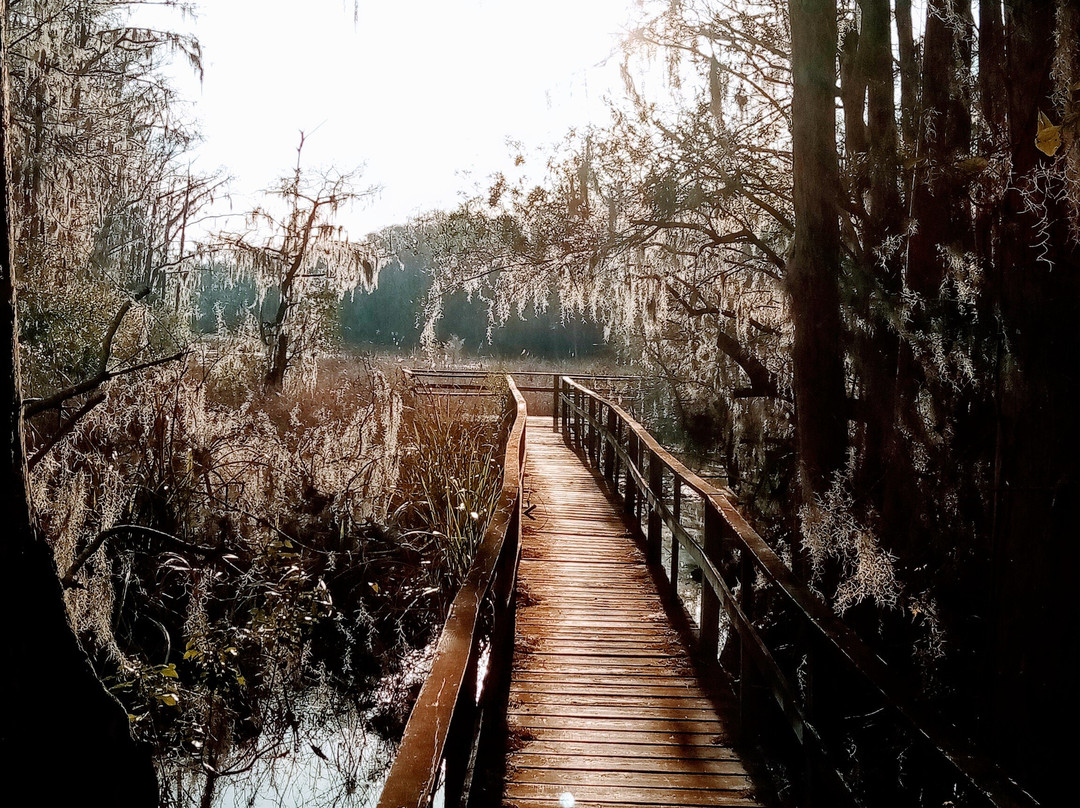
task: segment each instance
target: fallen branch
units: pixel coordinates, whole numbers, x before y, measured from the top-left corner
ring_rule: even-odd
[[[184,349],[172,355],[114,371],[100,371],[92,377],[42,399],[29,399],[24,401],[23,411],[25,417],[29,418],[58,407],[65,401],[76,396],[93,391],[112,379],[170,362],[179,360],[186,357],[188,350]]]
[[[71,566],[61,579],[61,584],[65,589],[77,586],[74,578],[89,559],[108,539],[121,534],[136,534],[163,541],[177,549],[186,552],[205,557],[210,557],[220,554],[220,550],[201,547],[185,541],[168,533],[140,525],[124,524],[114,526],[102,532],[76,557]]]
[[[27,462],[28,471],[33,469],[41,459],[67,435],[71,432],[81,419],[99,404],[105,400],[105,393],[98,392],[87,400],[70,418],[59,427],[56,431],[34,454]]]

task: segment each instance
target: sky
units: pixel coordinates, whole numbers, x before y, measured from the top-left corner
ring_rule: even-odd
[[[607,121],[604,95],[620,92],[618,41],[631,16],[635,0],[358,0],[355,18],[352,0],[202,0],[195,20],[153,18],[149,22],[195,33],[202,46],[205,72],[201,84],[189,70],[176,65],[174,82],[190,104],[204,137],[193,164],[197,170],[224,167],[233,178],[232,210],[244,211],[256,204],[259,191],[293,168],[301,130],[305,133],[303,164],[309,168],[363,169],[358,186],[381,186],[377,195],[343,215],[343,223],[354,238],[428,210],[453,207],[467,194],[486,188],[490,175],[510,168],[514,155],[523,153],[538,180],[544,159],[539,150],[560,140],[569,128]]]

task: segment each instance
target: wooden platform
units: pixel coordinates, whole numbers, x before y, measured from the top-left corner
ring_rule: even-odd
[[[552,431],[550,418],[529,418],[526,506],[536,506],[524,523],[514,660],[509,707],[510,742],[504,805],[525,808],[563,806],[757,806],[749,775],[727,742],[727,725],[697,680],[688,655],[668,621],[654,583],[614,504],[605,495],[594,476]]]

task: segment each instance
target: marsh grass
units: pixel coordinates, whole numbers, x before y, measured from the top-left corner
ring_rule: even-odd
[[[410,437],[400,471],[400,504],[394,517],[401,526],[421,536],[426,549],[425,562],[434,585],[450,599],[463,581],[498,503],[502,478],[502,452],[508,419],[503,406],[507,389],[504,376],[490,375],[480,389],[465,395],[444,395],[419,387],[406,395],[405,431]]]
[[[405,404],[400,373],[390,364],[344,356],[321,356],[296,369],[277,396],[261,392],[260,354],[233,343],[197,349],[187,362],[114,381],[105,400],[35,466],[32,479],[34,501],[62,574],[73,572],[66,599],[70,616],[101,677],[128,708],[134,732],[156,749],[164,804],[209,802],[226,781],[305,741],[321,745],[320,723],[304,719],[316,692],[352,711],[371,736],[394,743],[427,665],[424,653],[483,533],[498,486],[498,413],[484,406],[422,410]],[[108,535],[76,570],[75,563],[104,534]],[[37,440],[50,439],[45,425]]]
[[[267,395],[260,384],[263,354],[240,340],[199,346],[186,361],[113,381],[99,405],[37,463],[32,474],[33,499],[62,576],[69,573],[68,613],[102,679],[127,707],[134,732],[156,750],[163,805],[213,804],[220,794],[241,789],[244,772],[265,771],[274,759],[315,746],[328,751],[325,727],[337,720],[383,753],[398,739],[431,659],[428,651],[499,502],[506,426],[504,375],[494,374],[471,396],[440,396],[407,387],[396,363],[345,356],[316,356],[287,376],[284,391]],[[340,765],[343,792],[357,788],[357,773],[379,777],[379,769],[351,761]],[[50,424],[41,423],[30,452],[50,440]]]

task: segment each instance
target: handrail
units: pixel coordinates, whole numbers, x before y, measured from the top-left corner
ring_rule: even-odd
[[[419,368],[401,367],[405,380],[415,393],[428,397],[449,395],[463,398],[476,397],[487,397],[493,395],[486,380],[498,373],[479,369],[447,368]],[[534,394],[530,401],[534,411],[544,415],[548,404],[534,395],[544,393],[551,404],[553,414],[557,412],[559,384],[562,373],[542,370],[514,370],[513,375],[518,390],[523,393]],[[644,377],[636,375],[592,374],[576,374],[575,378],[589,382],[597,391],[613,396],[619,396],[627,392],[623,386],[636,386],[635,394],[639,401],[643,399],[642,385]]]
[[[464,582],[454,599],[436,647],[432,668],[418,695],[378,804],[379,808],[422,808],[429,805],[440,788],[444,790],[444,806],[467,805],[479,745],[505,714],[505,695],[513,646],[515,604],[514,595],[520,544],[522,482],[526,451],[526,402],[510,376],[506,377],[509,387],[507,407],[513,414],[504,456],[502,488],[496,508]],[[482,654],[488,649],[487,674],[478,677]],[[490,616],[490,627],[485,631],[485,614]]]
[[[646,429],[619,406],[566,376],[560,378],[555,419],[561,420],[564,438],[595,466],[617,491],[622,477],[624,508],[630,517],[647,512],[647,535],[641,533],[650,561],[660,563],[663,522],[672,535],[670,583],[677,588],[678,550],[685,549],[702,570],[702,599],[699,642],[715,663],[719,639],[719,608],[723,608],[736,631],[740,661],[739,702],[743,715],[750,710],[753,689],[760,683],[771,692],[799,741],[827,767],[823,774],[858,804],[853,788],[841,774],[814,720],[812,696],[798,698],[798,687],[784,674],[754,622],[755,582],[759,576],[792,606],[804,627],[883,699],[940,760],[995,808],[1036,808],[1040,804],[992,762],[976,753],[969,742],[922,707],[892,669],[841,620],[817,595],[796,579],[791,570],[742,517],[725,493],[698,476],[662,447]],[[703,541],[698,542],[679,521],[684,487],[702,499],[704,523]],[[673,507],[668,507],[664,495],[664,474],[672,475]],[[724,569],[734,570],[737,580],[729,584]]]
[[[407,375],[439,377],[446,376],[485,377],[499,372],[480,369],[430,368],[403,368],[403,372]],[[590,374],[576,374],[573,378],[634,381],[640,380],[642,377],[638,375],[602,374]],[[516,378],[520,376],[542,376],[546,377],[559,376],[563,374],[549,370],[513,370],[512,375]]]
[[[494,375],[502,375],[495,371],[488,371],[480,369],[468,369],[402,368],[402,372],[408,382],[414,386],[422,386],[424,390],[439,393],[449,390],[476,390],[483,389],[485,380]],[[547,392],[556,390],[561,373],[547,370],[516,370],[512,372],[519,391],[524,392]],[[644,377],[635,375],[592,374],[579,374],[574,377],[592,382],[606,383],[610,386],[619,383],[640,383]]]

